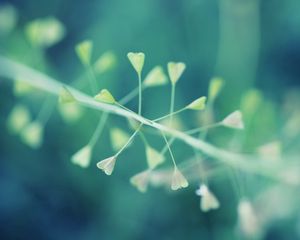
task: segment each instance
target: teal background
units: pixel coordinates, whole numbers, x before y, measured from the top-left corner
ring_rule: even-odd
[[[155,65],[160,64],[166,69],[167,61],[184,61],[188,67],[177,85],[176,108],[183,106],[198,97],[207,94],[209,80],[214,76],[222,76],[227,82],[215,106],[216,119],[221,119],[239,107],[241,96],[248,90],[254,87],[264,92],[265,100],[253,124],[247,131],[247,144],[241,151],[246,152],[253,151],[254,147],[277,138],[282,139],[280,129],[288,115],[282,110],[286,97],[294,93],[294,108],[299,107],[300,51],[300,0],[261,0],[163,0],[93,0],[89,1],[61,0],[44,1],[40,0],[13,0],[0,2],[12,4],[18,11],[17,27],[8,35],[0,37],[0,54],[40,70],[66,83],[71,83],[85,71],[76,56],[73,46],[86,38],[94,41],[93,60],[109,49],[116,54],[117,63],[114,69],[98,77],[99,85],[111,90],[118,99],[137,86],[136,76],[126,57],[127,52],[143,51],[146,56],[143,76]],[[16,137],[9,134],[6,128],[6,118],[17,101],[28,105],[34,115],[40,110],[42,99],[47,98],[43,94],[17,98],[13,94],[11,81],[0,79],[0,239],[209,239],[246,239],[238,232],[236,207],[241,196],[236,193],[230,175],[221,174],[210,179],[210,186],[221,202],[220,210],[204,213],[199,210],[200,198],[194,194],[200,180],[193,181],[188,189],[172,192],[162,188],[151,188],[143,195],[129,184],[129,178],[146,167],[143,145],[139,139],[121,156],[111,177],[106,176],[95,167],[96,162],[112,154],[109,137],[109,128],[115,125],[130,133],[126,120],[112,116],[97,144],[94,152],[91,166],[85,170],[70,163],[70,156],[87,142],[97,125],[97,112],[87,109],[82,120],[67,126],[55,110],[45,130],[44,143],[40,149],[33,150],[26,146]],[[33,19],[54,16],[66,26],[66,36],[62,41],[44,51],[31,48],[24,35],[24,25]],[[292,201],[299,198],[299,186],[288,187],[287,204],[293,211],[282,218],[274,218],[264,229],[264,234],[260,239],[300,239],[300,222],[299,207]],[[146,90],[144,96],[144,114],[151,119],[166,114],[169,108],[169,85],[158,88]],[[235,176],[249,199],[255,199],[257,195],[270,187],[280,183],[254,175],[248,175],[237,170]],[[230,129],[212,130],[207,140],[221,147],[227,147],[228,140],[240,135]],[[192,150],[178,142],[173,147],[176,158],[179,163],[192,155]],[[191,113],[183,113],[185,127],[194,127],[197,123],[196,116]],[[287,151],[299,156],[299,134]],[[137,110],[137,98],[126,106],[132,109]],[[155,138],[149,140],[159,145]]]

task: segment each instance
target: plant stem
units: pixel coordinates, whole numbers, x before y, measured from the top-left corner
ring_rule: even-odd
[[[175,168],[177,168],[177,167],[173,154],[168,141],[163,131],[160,131],[163,137],[165,142],[166,142],[166,145],[168,149],[173,163]]]
[[[46,125],[46,124],[50,117],[52,112],[53,112],[56,102],[54,101],[53,100],[51,96],[49,97],[48,95],[48,98],[44,100],[44,102],[40,110],[36,119],[36,120],[40,122],[41,124]]]
[[[139,98],[138,111],[138,115],[141,115],[142,111],[142,86],[141,73],[138,73],[139,89]]]
[[[109,116],[110,115],[106,112],[103,112],[98,122],[96,129],[91,138],[88,144],[89,145],[92,147],[95,145],[101,134],[104,128],[106,122]]]
[[[149,146],[149,144],[145,136],[142,131],[139,131],[139,135],[143,142],[145,146],[145,147]]]
[[[133,98],[139,94],[139,88],[137,87],[134,89],[130,91],[132,92],[130,92],[120,100],[119,101],[120,104],[125,104],[132,100]]]
[[[135,113],[135,112],[130,109],[129,109],[118,102],[115,102],[115,106],[116,105],[125,110],[130,112]]]
[[[170,113],[170,118],[169,125],[172,126],[172,121],[173,117],[172,114],[174,111],[175,94],[175,86],[177,85],[172,83],[171,88],[171,97],[170,108],[169,115]]]
[[[92,97],[87,95],[82,92],[77,90],[72,87],[62,83],[42,73],[11,60],[0,56],[0,76],[13,80],[18,79],[34,87],[44,91],[58,96],[62,87],[66,86],[75,98],[81,105],[94,109],[118,115],[129,119],[133,119],[143,124],[168,134],[169,135],[184,142],[188,145],[211,157],[219,160],[233,167],[237,167],[245,171],[258,174],[290,184],[296,185],[300,184],[300,182],[292,182],[281,174],[286,167],[285,163],[281,163],[270,165],[265,159],[261,159],[255,155],[241,154],[221,149],[210,144],[200,139],[195,138],[183,132],[168,127],[152,121],[137,114],[127,111],[116,106],[95,101]]]
[[[115,155],[116,157],[121,154],[121,153],[131,142],[135,136],[140,130],[143,124],[140,124],[139,126],[131,136],[126,143]]]
[[[165,145],[161,151],[160,152],[161,155],[164,155],[168,149],[168,145]],[[177,138],[173,137],[169,140],[169,146],[171,146],[176,139]]]
[[[98,86],[96,77],[93,69],[91,65],[87,65],[89,66],[86,66],[86,70],[88,73],[88,77],[90,84],[89,83],[91,90],[91,92],[93,95],[97,93],[99,87]]]
[[[166,115],[153,120],[152,121],[156,122],[162,120],[166,118],[171,117],[176,114],[178,114],[188,109],[185,107],[183,108],[178,110],[174,112],[174,111],[171,113]]]
[[[208,129],[215,128],[221,126],[221,124],[222,123],[219,122],[215,123],[201,127],[192,129],[185,132],[185,133],[190,135],[203,131],[207,131]]]
[[[120,100],[119,99],[119,103],[123,105],[126,104],[139,94],[139,87],[136,87],[136,88],[132,90]],[[147,87],[147,85],[146,87],[143,83],[142,86],[142,90],[146,89]]]

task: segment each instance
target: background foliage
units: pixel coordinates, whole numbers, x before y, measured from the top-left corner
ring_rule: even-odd
[[[40,70],[66,83],[71,83],[85,72],[76,55],[73,47],[82,40],[91,39],[94,43],[93,60],[110,49],[115,54],[117,62],[113,69],[98,76],[100,86],[109,88],[119,99],[137,86],[136,76],[126,57],[128,51],[143,51],[146,56],[144,75],[157,63],[165,68],[168,61],[184,61],[188,67],[178,85],[176,97],[176,106],[183,106],[198,97],[207,94],[209,80],[216,75],[224,78],[226,84],[215,105],[216,118],[221,119],[241,106],[241,98],[250,88],[258,88],[262,93],[263,99],[252,122],[242,134],[226,129],[212,130],[207,139],[218,146],[244,152],[253,152],[257,146],[276,140],[282,141],[285,154],[299,158],[299,117],[291,136],[286,134],[285,127],[289,119],[295,115],[299,116],[299,94],[298,90],[300,73],[300,2],[296,0],[281,1],[277,0],[262,1],[256,0],[170,0],[166,1],[150,0],[94,0],[88,1],[54,0],[50,1],[30,0],[9,0],[0,3],[14,6],[17,12],[15,28],[5,31],[10,16],[0,18],[0,54]],[[9,134],[6,126],[7,116],[17,101],[29,106],[32,112],[37,114],[42,105],[43,93],[36,93],[29,97],[15,98],[11,82],[1,77],[0,82],[0,159],[0,239],[213,239],[243,239],[238,229],[237,205],[243,196],[261,204],[259,209],[269,206],[270,212],[263,226],[263,233],[260,239],[300,239],[299,190],[299,185],[287,186],[259,176],[241,173],[237,168],[232,174],[219,174],[212,178],[210,184],[221,204],[221,209],[207,213],[201,212],[195,191],[199,183],[195,182],[187,189],[175,192],[160,188],[152,188],[144,195],[130,185],[128,179],[145,167],[143,144],[138,140],[124,153],[112,177],[106,176],[95,167],[96,162],[112,153],[109,135],[110,126],[117,126],[128,131],[127,122],[117,116],[111,118],[96,146],[92,164],[87,170],[70,163],[70,156],[87,142],[95,128],[98,116],[96,112],[85,109],[83,118],[72,124],[65,124],[57,111],[52,115],[45,129],[44,143],[40,149],[32,151],[16,137]],[[65,34],[62,40],[50,47],[43,50],[30,44],[25,30],[29,21],[50,16],[59,19],[65,27]],[[144,91],[144,114],[151,119],[168,113],[170,88],[164,87]],[[187,158],[192,150],[179,143],[173,146],[178,163]],[[194,114],[184,113],[182,118],[188,128],[200,123]],[[232,178],[239,185],[242,193],[236,193]],[[137,110],[137,101],[131,101],[128,107]],[[243,146],[238,146],[241,138],[245,140]]]

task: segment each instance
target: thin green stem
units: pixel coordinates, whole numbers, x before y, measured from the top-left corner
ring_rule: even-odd
[[[98,122],[96,129],[93,134],[88,144],[89,145],[92,147],[95,145],[101,134],[104,128],[106,122],[109,116],[109,114],[105,112],[103,112]]]
[[[174,112],[174,111],[171,113],[166,115],[153,120],[152,121],[156,122],[162,120],[166,118],[171,117],[174,115],[178,114],[188,109],[185,107],[183,108],[178,110]]]
[[[89,142],[89,145],[93,147],[96,143],[100,136],[104,128],[104,127],[109,115],[108,113],[102,113],[100,117],[95,131],[92,136]],[[90,64],[84,67],[86,67],[86,70],[88,74],[89,84],[91,89],[91,93],[94,94],[96,94],[99,88],[97,81],[97,79],[92,65]]]
[[[168,145],[166,144],[160,152],[161,155],[164,155],[168,149]],[[176,139],[177,138],[173,137],[169,140],[169,146],[171,146]]]
[[[121,154],[124,149],[129,145],[134,138],[135,136],[140,130],[143,124],[140,124],[139,126],[131,136],[126,143],[115,155],[116,157]]]
[[[86,70],[88,73],[88,77],[90,85],[91,92],[92,94],[96,94],[99,88],[97,83],[97,79],[93,69],[91,65],[87,65],[89,66],[86,66]]]
[[[176,84],[172,84],[171,87],[171,94],[170,109],[169,113],[170,115],[170,119],[169,123],[171,127],[172,125],[172,121],[173,117],[172,114],[174,111],[175,94],[175,90]]]
[[[135,113],[135,112],[128,108],[118,102],[115,102],[115,106],[116,105],[125,110],[130,112]]]
[[[222,123],[218,122],[216,123],[215,123],[205,126],[197,128],[192,129],[185,132],[185,133],[190,135],[204,131],[207,131],[208,129],[215,128],[221,126],[221,124]]]
[[[164,140],[166,143],[166,145],[168,149],[173,163],[175,168],[177,168],[177,164],[176,163],[171,149],[168,141],[163,131],[161,131],[162,137],[163,135]]]
[[[53,101],[52,97],[47,97],[49,98],[45,99],[43,104],[37,116],[36,120],[40,122],[42,125],[46,125],[46,124],[50,117],[55,107],[55,101]]]
[[[131,90],[131,92],[130,92],[120,100],[119,101],[120,104],[124,105],[126,104],[134,98],[139,94],[139,87],[134,88],[136,89]],[[143,83],[142,86],[142,90],[146,89],[146,87]]]
[[[199,133],[197,138],[200,139],[204,141],[205,140],[209,129],[212,128],[216,127],[221,123],[215,123],[211,124],[211,123],[206,121],[206,122],[204,123],[208,125],[201,127],[197,129],[193,129],[186,132],[187,134],[191,134],[190,135],[198,132]],[[200,178],[201,181],[206,182],[207,182],[207,175],[206,171],[203,171],[202,162],[202,157],[203,153],[199,153],[201,152],[196,149],[193,149],[199,172]],[[204,114],[211,114],[212,107],[213,105],[209,98],[205,111],[204,110]],[[207,119],[207,115],[206,118],[204,119]]]
[[[138,111],[138,115],[141,115],[142,111],[142,86],[141,73],[138,73],[139,89],[139,100]]]
[[[150,145],[149,144],[143,132],[141,131],[139,131],[139,135],[143,142],[146,147]]]

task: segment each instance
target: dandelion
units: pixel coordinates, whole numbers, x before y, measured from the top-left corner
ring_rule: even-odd
[[[218,200],[215,196],[208,188],[206,185],[202,184],[196,191],[196,195],[201,196],[201,202],[200,206],[202,211],[205,212],[216,209],[218,209],[220,205]]]
[[[114,169],[115,164],[117,157],[115,156],[111,156],[113,157],[110,157],[98,162],[97,165],[97,166],[100,170],[104,171],[105,174],[110,175],[111,175]]]
[[[147,191],[149,180],[149,179],[151,172],[149,169],[146,170],[137,174],[130,178],[130,183],[134,186],[141,192],[143,193]]]
[[[244,129],[244,125],[242,117],[242,113],[238,110],[230,114],[225,118],[222,120],[221,124],[224,126],[237,129]]]
[[[173,190],[177,190],[179,189],[188,187],[188,182],[181,172],[179,170],[177,167],[174,167],[173,176],[172,175],[171,189]]]
[[[116,101],[112,94],[106,89],[102,89],[99,94],[98,94],[93,98],[96,100],[100,102],[109,103],[107,104],[112,104],[116,103]]]
[[[92,147],[90,145],[86,145],[72,156],[71,159],[72,163],[78,165],[83,168],[87,168],[90,164],[92,151]]]
[[[154,169],[155,168],[159,165],[163,163],[165,159],[164,156],[153,148],[149,146],[146,147],[146,152],[147,162],[150,169]]]

